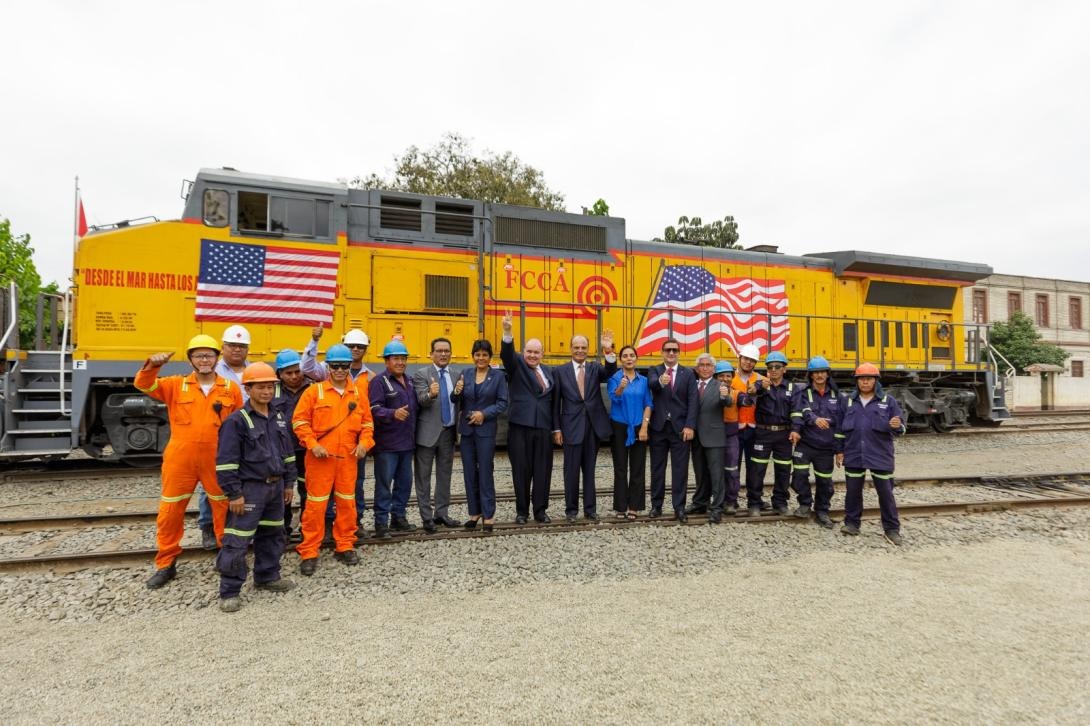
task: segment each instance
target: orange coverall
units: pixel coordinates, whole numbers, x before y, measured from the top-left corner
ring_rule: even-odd
[[[374,426],[366,388],[358,388],[349,380],[342,395],[335,389],[330,381],[326,380],[311,385],[301,396],[296,406],[292,424],[294,432],[307,451],[305,470],[307,497],[301,520],[303,540],[296,548],[302,559],[317,558],[325,526],[325,514],[331,492],[347,506],[337,506],[333,530],[336,552],[354,549],[356,527],[355,484],[357,473],[357,458],[352,453],[359,443],[370,449],[374,446]],[[311,451],[320,443],[330,454],[325,458],[316,458]]]
[[[147,395],[166,404],[171,431],[169,442],[163,456],[161,497],[157,519],[157,544],[156,569],[168,568],[182,551],[180,544],[183,535],[185,510],[198,481],[204,486],[213,511],[213,525],[218,542],[222,537],[227,511],[226,497],[218,485],[215,472],[219,430],[222,423],[230,414],[243,406],[242,394],[237,384],[218,376],[208,395],[204,394],[195,372],[185,376],[157,377],[158,368],[150,368],[146,365],[136,374],[134,386]]]

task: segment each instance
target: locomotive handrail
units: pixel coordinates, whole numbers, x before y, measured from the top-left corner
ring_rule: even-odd
[[[64,319],[58,353],[59,359],[58,364],[59,376],[58,392],[59,396],[58,403],[60,412],[65,415],[71,415],[71,408],[65,406],[65,380],[66,370],[67,342],[70,326],[70,310],[71,290],[70,288],[63,294],[63,313]]]
[[[9,284],[9,289],[10,303],[9,307],[11,320],[6,329],[2,338],[0,338],[0,351],[5,350],[7,343],[13,332],[18,330],[18,299],[16,283],[12,280]],[[16,347],[18,347],[18,336],[16,333]]]

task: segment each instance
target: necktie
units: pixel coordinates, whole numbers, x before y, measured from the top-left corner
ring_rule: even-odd
[[[450,389],[448,381],[448,372],[446,368],[439,369],[440,381],[441,417],[442,423],[444,427],[452,425],[453,417],[451,412]]]
[[[580,364],[578,367],[577,376],[577,383],[581,398],[585,398],[585,377],[584,364]]]
[[[669,381],[670,388],[673,390],[675,381],[674,374],[674,368],[668,368],[667,371],[670,380]]]
[[[539,366],[534,369],[539,381],[539,383],[543,392],[547,390],[547,382],[544,375]]]
[[[699,389],[698,393],[701,398],[703,397],[706,386],[706,380],[701,380],[698,387]]]

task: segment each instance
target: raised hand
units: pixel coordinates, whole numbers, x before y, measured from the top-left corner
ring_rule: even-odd
[[[429,396],[433,399],[437,398],[440,391],[440,386],[433,374],[430,378],[429,392]]]
[[[619,384],[615,390],[615,394],[618,395],[622,394],[628,385],[629,381],[628,377],[622,374]]]
[[[463,373],[459,378],[455,385],[454,392],[456,395],[460,395],[463,391],[465,382]]]
[[[320,324],[312,329],[312,339],[317,342],[321,337],[323,332],[323,328]]]
[[[658,380],[661,386],[665,387],[669,386],[671,380],[670,375],[665,371],[659,378]]]
[[[149,361],[149,365],[153,368],[158,368],[164,365],[174,354],[174,352],[162,352],[150,356]]]
[[[502,319],[502,327],[504,335],[510,335],[512,330],[513,320],[512,313],[508,309]]]
[[[600,340],[600,349],[603,354],[609,354],[613,352],[614,335],[612,330],[607,328],[608,329],[603,329]]]

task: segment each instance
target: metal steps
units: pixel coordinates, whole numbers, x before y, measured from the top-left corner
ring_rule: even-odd
[[[73,425],[71,415],[72,395],[70,355],[54,351],[33,350],[25,352],[25,358],[9,361],[9,369],[3,376],[3,390],[8,392],[4,402],[2,427],[0,431],[0,458],[7,459],[44,457],[49,458],[64,456],[70,453],[74,445]]]

